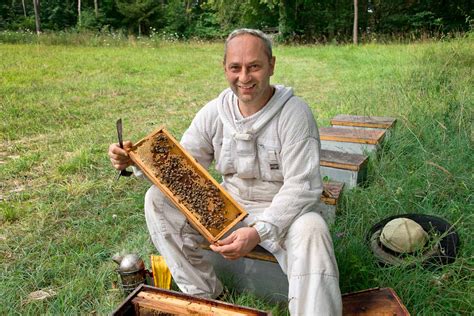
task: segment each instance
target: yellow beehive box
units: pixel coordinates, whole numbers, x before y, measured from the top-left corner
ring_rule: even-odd
[[[134,145],[129,154],[133,161],[143,172],[176,206],[186,217],[189,221],[210,243],[214,243],[246,216],[247,214],[213,177],[184,149],[170,133],[161,127],[154,131]]]

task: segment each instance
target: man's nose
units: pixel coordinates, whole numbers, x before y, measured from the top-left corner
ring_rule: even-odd
[[[252,78],[249,69],[245,68],[247,67],[242,67],[241,71],[239,75],[239,81],[243,83],[249,82]]]

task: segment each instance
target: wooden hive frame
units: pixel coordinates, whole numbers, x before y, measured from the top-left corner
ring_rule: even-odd
[[[202,235],[210,243],[214,243],[235,226],[240,221],[247,216],[247,213],[209,173],[191,156],[165,128],[160,127],[142,139],[129,150],[129,155],[132,160],[150,180],[154,184],[164,193],[185,216],[188,220]],[[192,211],[186,204],[187,201],[181,199],[172,192],[170,188],[154,173],[153,156],[151,149],[153,139],[160,134],[165,135],[171,146],[169,153],[181,157],[187,168],[195,172],[199,177],[199,182],[203,185],[208,181],[218,190],[220,198],[224,201],[225,218],[224,227],[220,229],[213,227],[207,227],[203,224],[199,215]]]
[[[203,315],[210,316],[214,315],[231,316],[268,316],[272,313],[256,309],[215,300],[203,298],[173,291],[161,289],[154,287],[142,284],[134,290],[116,310],[112,312],[111,316],[148,315]]]

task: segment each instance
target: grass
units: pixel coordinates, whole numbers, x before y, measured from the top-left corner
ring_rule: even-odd
[[[118,251],[138,252],[149,265],[148,255],[154,251],[146,230],[142,206],[144,194],[149,184],[132,178],[114,182],[115,175],[106,156],[108,144],[116,141],[115,119],[123,117],[125,138],[137,141],[161,124],[179,138],[198,110],[226,86],[221,67],[222,44],[185,43],[162,43],[156,46],[130,45],[102,47],[31,44],[0,44],[0,135],[1,139],[0,162],[1,191],[0,212],[0,314],[108,314],[124,299],[118,287],[119,281],[111,256]],[[347,292],[380,286],[394,288],[413,315],[466,315],[474,311],[473,209],[472,128],[474,60],[472,36],[448,41],[404,45],[324,46],[276,46],[277,66],[273,82],[293,86],[297,94],[309,102],[320,126],[327,125],[331,117],[338,114],[397,116],[398,124],[393,135],[369,165],[369,185],[344,194],[336,222],[332,229],[340,272],[341,290]],[[457,262],[439,269],[379,267],[365,244],[365,236],[370,226],[387,216],[408,212],[438,215],[455,224],[462,242]],[[275,315],[285,314],[285,308],[275,306],[250,294],[231,293],[227,301],[273,311]],[[43,301],[27,301],[27,294],[41,289],[54,291],[56,295]]]

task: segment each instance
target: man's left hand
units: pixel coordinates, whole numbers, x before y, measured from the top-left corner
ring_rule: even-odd
[[[255,228],[251,227],[246,227],[237,229],[233,232],[226,238],[217,242],[218,243],[210,246],[213,251],[221,254],[225,259],[234,260],[244,256],[252,250],[260,241],[260,237],[257,232]]]

